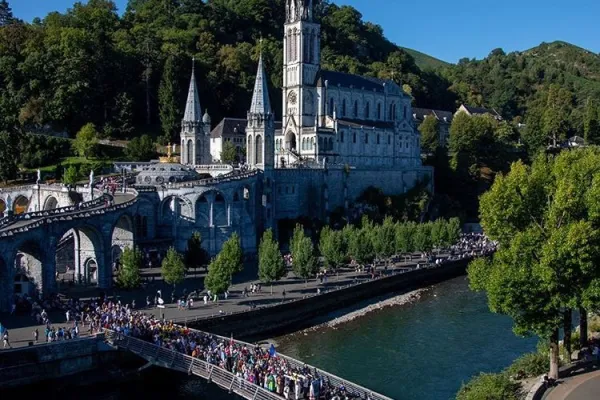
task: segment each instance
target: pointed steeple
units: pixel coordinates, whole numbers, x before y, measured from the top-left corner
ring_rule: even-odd
[[[183,119],[183,123],[200,123],[202,120],[202,115],[201,108],[198,91],[196,83],[195,74],[195,59],[193,59],[193,63],[192,74],[188,94],[185,111]]]
[[[262,52],[259,59],[258,71],[257,72],[252,100],[249,112],[251,114],[260,114],[264,115],[271,114],[272,111],[268,92],[267,79],[263,63]]]

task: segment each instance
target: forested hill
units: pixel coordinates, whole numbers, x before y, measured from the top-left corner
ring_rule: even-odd
[[[261,46],[274,90],[271,94],[276,115],[281,115],[282,43],[285,0],[131,0],[121,18],[110,0],[91,0],[85,5],[77,3],[64,14],[52,13],[30,24],[13,20],[2,0],[0,4],[0,71],[0,131],[18,125],[28,127],[47,124],[74,133],[85,123],[93,122],[108,135],[115,137],[131,136],[134,126],[141,130],[144,126],[162,124],[162,130],[176,137],[185,101],[192,57],[196,57],[196,71],[203,107],[207,108],[215,123],[224,116],[246,116]],[[409,54],[385,38],[381,26],[362,21],[362,15],[355,8],[335,5],[323,0],[316,10],[322,21],[322,67],[329,69],[393,79],[410,87],[419,104],[438,107],[452,107],[455,99],[445,90],[449,84],[433,73],[421,71]]]
[[[600,56],[582,48],[563,42],[558,41],[551,43],[544,43],[527,51],[505,54],[502,49],[495,49],[483,60],[461,59],[457,65],[445,68],[443,75],[453,83],[450,90],[456,93],[461,101],[474,105],[484,105],[495,108],[508,119],[527,115],[528,111],[537,112],[546,105],[551,85],[556,84],[565,89],[574,132],[582,132],[582,111],[588,99],[600,99]]]
[[[224,116],[244,117],[249,105],[259,53],[262,49],[271,82],[271,96],[276,115],[281,115],[282,47],[285,0],[129,0],[126,11],[120,16],[111,0],[90,0],[84,5],[77,3],[64,14],[52,13],[29,24],[13,19],[7,0],[0,0],[0,131],[20,127],[27,129],[48,125],[74,133],[90,121],[109,137],[124,138],[148,131],[150,126],[174,138],[178,133],[190,75],[192,57],[196,58],[196,71],[203,108],[207,108],[215,124]],[[327,69],[393,79],[413,94],[415,105],[453,111],[460,102],[497,108],[508,119],[532,115],[533,127],[540,121],[540,112],[555,93],[550,84],[560,84],[564,108],[573,122],[568,129],[581,134],[583,105],[588,97],[600,97],[600,59],[597,55],[565,43],[544,44],[528,51],[506,54],[498,48],[483,60],[461,60],[457,65],[447,64],[416,51],[402,48],[388,40],[380,26],[363,20],[359,10],[321,0],[315,13],[322,24],[322,66]]]

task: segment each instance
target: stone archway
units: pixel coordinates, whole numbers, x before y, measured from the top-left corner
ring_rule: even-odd
[[[111,239],[111,246],[117,246],[123,249],[126,247],[132,248],[135,246],[134,229],[134,224],[132,218],[128,215],[124,213],[117,221],[112,230]],[[112,262],[116,261],[113,257]]]
[[[297,145],[296,134],[292,131],[291,130],[286,133],[285,138],[285,148],[288,150],[292,151],[296,151],[297,149]]]
[[[26,213],[28,209],[29,204],[29,200],[24,196],[21,195],[17,197],[13,203],[13,211],[15,215]]]
[[[208,197],[206,193],[204,193],[197,199],[195,209],[195,222],[197,226],[205,228],[210,226],[210,213],[211,209],[210,204]]]
[[[174,196],[169,196],[161,203],[161,222],[164,224],[172,224],[176,223],[180,224],[185,223],[193,223],[192,205],[182,197]]]
[[[51,293],[56,286],[55,266],[46,262],[46,255],[43,251],[38,242],[31,240],[27,240],[18,246],[14,259],[12,280],[19,279],[18,286],[13,282],[14,287],[13,293],[22,296],[30,296],[35,297],[40,293],[47,294]]]
[[[218,227],[229,226],[228,210],[228,206],[223,193],[217,192],[214,197],[213,210],[213,225]]]
[[[89,258],[84,261],[83,268],[83,273],[85,281],[90,285],[97,285],[99,282],[100,270],[97,262],[95,258]]]
[[[57,199],[53,196],[48,196],[44,202],[43,209],[44,211],[51,210],[58,208],[58,203]]]

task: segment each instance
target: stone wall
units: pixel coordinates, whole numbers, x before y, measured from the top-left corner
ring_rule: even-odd
[[[34,383],[40,381],[58,378],[96,369],[106,364],[117,360],[121,354],[103,342],[104,336],[100,335],[96,337],[66,341],[59,343],[37,345],[24,348],[5,351],[0,352],[0,388],[4,388]]]
[[[265,339],[269,335],[282,334],[309,326],[311,320],[318,316],[353,305],[361,301],[392,292],[401,292],[424,287],[459,276],[464,275],[468,261],[461,260],[448,263],[440,268],[422,269],[394,275],[322,294],[270,307],[261,308],[246,312],[219,317],[215,317],[201,321],[187,322],[190,327],[226,336],[232,335],[238,339],[255,340]]]

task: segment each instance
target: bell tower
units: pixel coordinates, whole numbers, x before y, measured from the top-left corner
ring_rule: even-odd
[[[299,151],[303,133],[303,128],[315,126],[317,110],[317,102],[316,77],[320,67],[320,25],[313,18],[313,0],[286,0],[286,21],[284,27],[283,96],[283,123],[285,140],[284,149]]]

